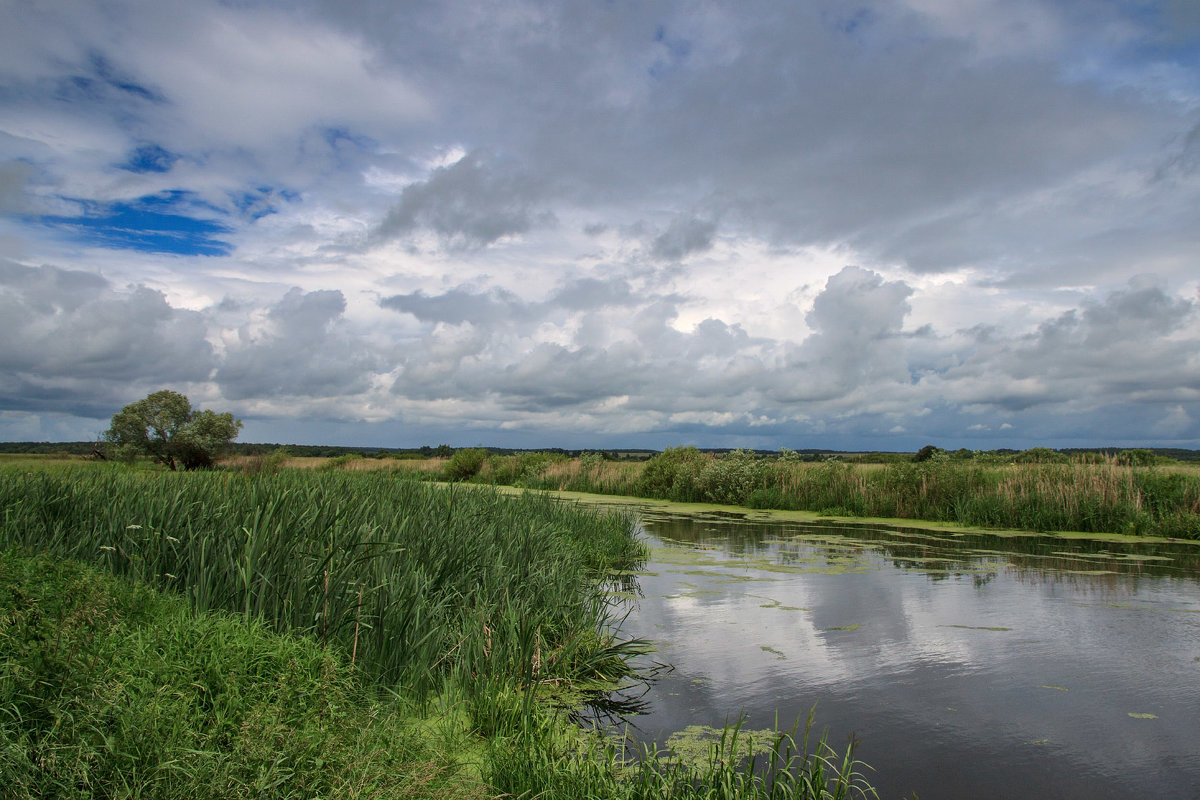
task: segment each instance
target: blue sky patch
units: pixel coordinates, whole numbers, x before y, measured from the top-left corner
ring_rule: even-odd
[[[140,146],[131,152],[126,162],[120,165],[121,169],[137,173],[164,173],[169,171],[177,160],[179,156],[157,145],[149,144]]]
[[[299,195],[293,191],[267,186],[260,186],[245,191],[229,194],[230,199],[233,204],[243,216],[253,221],[272,214],[277,213],[279,201],[289,203],[299,199]]]
[[[170,192],[111,204],[83,203],[87,213],[77,216],[44,216],[39,219],[44,224],[69,232],[78,240],[86,244],[113,249],[128,249],[146,252],[192,255],[220,256],[230,254],[232,246],[218,237],[231,231],[230,227],[210,217],[193,216],[198,211],[215,211],[188,192]]]

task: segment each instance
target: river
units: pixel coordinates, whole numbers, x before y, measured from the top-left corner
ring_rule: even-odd
[[[1009,798],[1200,798],[1200,545],[1180,543],[889,529],[880,526],[751,521],[722,513],[676,514],[660,504],[640,511],[652,558],[637,579],[622,633],[655,641],[654,658],[674,668],[654,679],[645,697],[649,711],[631,720],[637,739],[664,744],[671,733],[696,725],[719,726],[744,714],[746,728],[788,727],[815,707],[816,727],[830,730],[830,743],[841,749],[852,734],[858,741],[857,756],[873,768],[868,777],[884,800],[918,794],[921,800]]]

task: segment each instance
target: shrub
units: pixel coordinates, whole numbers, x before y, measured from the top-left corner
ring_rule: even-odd
[[[721,458],[712,460],[704,466],[700,473],[698,483],[704,499],[712,502],[725,504],[744,505],[755,490],[765,483],[769,470],[769,465],[749,450],[740,449],[731,452]]]
[[[669,448],[647,461],[637,485],[637,493],[642,496],[683,501],[693,501],[698,499],[695,483],[695,478],[699,473],[706,458],[696,447],[683,447]]]
[[[1014,461],[1018,463],[1050,464],[1063,463],[1067,463],[1069,460],[1068,456],[1046,447],[1035,447],[1021,452],[1015,456]]]
[[[1153,466],[1156,462],[1156,457],[1152,450],[1146,449],[1127,449],[1118,453],[1115,458],[1116,462],[1123,465],[1136,466]]]
[[[446,466],[445,473],[448,480],[455,481],[461,481],[470,479],[479,473],[487,459],[489,454],[485,448],[466,448],[455,451]]]

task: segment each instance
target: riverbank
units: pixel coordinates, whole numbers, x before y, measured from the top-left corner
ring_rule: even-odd
[[[637,513],[646,512],[664,516],[677,516],[766,523],[786,523],[819,524],[848,529],[883,529],[899,531],[945,533],[962,536],[979,535],[992,536],[1002,539],[1042,539],[1048,536],[1068,540],[1120,543],[1170,543],[1194,547],[1200,552],[1200,540],[1162,536],[1072,531],[1037,532],[1028,530],[993,528],[907,518],[885,517],[836,516],[810,511],[754,508],[745,506],[663,500],[622,495],[607,495],[567,490],[545,489],[529,489],[502,485],[490,487],[505,493],[541,492],[561,501],[602,509],[623,509]]]
[[[4,628],[4,649],[27,659],[5,659],[5,688],[21,687],[0,724],[0,749],[13,755],[11,779],[32,798],[60,786],[126,788],[145,797],[309,797],[320,784],[283,754],[271,769],[258,768],[270,735],[237,738],[263,720],[277,738],[300,729],[287,720],[311,718],[319,730],[360,730],[359,717],[389,719],[379,736],[392,737],[437,779],[409,781],[401,794],[419,799],[455,796],[692,798],[720,786],[729,798],[816,798],[868,790],[856,775],[856,762],[819,741],[808,751],[782,732],[772,744],[784,760],[767,777],[740,762],[733,730],[708,760],[692,765],[653,755],[627,763],[622,743],[579,729],[568,714],[589,698],[635,678],[631,661],[645,643],[620,637],[614,616],[613,576],[645,558],[632,515],[581,509],[533,493],[514,498],[486,488],[439,487],[384,473],[284,471],[277,474],[169,473],[93,464],[85,468],[0,469],[0,552],[4,552],[3,618],[24,622]],[[349,737],[300,741],[295,759],[324,763],[374,763],[357,747],[383,745]],[[179,633],[196,646],[174,649],[154,637],[179,626],[134,610],[159,608],[158,592],[172,620],[185,610],[207,631],[217,614],[223,634]],[[135,683],[120,676],[153,676],[158,668],[196,678],[166,699],[122,694]],[[194,750],[242,780],[231,780],[225,793],[199,789],[172,770],[203,772]],[[299,661],[318,664],[290,684],[270,664],[272,648],[307,653]],[[282,687],[278,707],[253,705],[258,679]],[[67,707],[76,698],[107,697],[104,707]],[[42,763],[57,765],[47,784],[34,774]],[[148,714],[163,723],[157,727],[127,721]],[[343,716],[321,716],[328,696]],[[400,796],[381,782],[372,796]],[[63,726],[64,714],[75,714],[81,724]],[[108,713],[127,705],[133,718]]]
[[[672,448],[642,463],[606,462],[597,457],[569,459],[547,453],[489,457],[484,451],[461,451],[448,461],[398,462],[396,468],[429,480],[451,480],[665,500],[735,505],[756,509],[814,512],[824,517],[866,520],[906,520],[1013,531],[1128,535],[1200,539],[1200,470],[1186,465],[1141,465],[1116,457],[1051,459],[1039,451],[1004,459],[991,456],[958,459],[942,458],[885,464],[807,463],[785,457],[765,458],[745,450],[718,455],[687,448]],[[340,468],[355,469],[355,463],[345,463]]]

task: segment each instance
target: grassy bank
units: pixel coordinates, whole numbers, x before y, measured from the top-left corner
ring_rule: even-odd
[[[416,697],[438,692],[447,681],[469,685],[497,680],[579,683],[621,676],[624,648],[608,631],[608,602],[599,580],[609,570],[629,566],[642,556],[630,518],[590,515],[538,497],[506,498],[487,492],[448,491],[378,473],[285,473],[270,475],[137,473],[117,468],[0,473],[0,513],[4,514],[3,543],[78,559],[187,597],[196,609],[237,611],[266,622],[275,630],[305,634],[347,653],[360,669],[386,685],[403,687]]]
[[[787,753],[794,740],[784,735],[776,743],[785,768],[768,780],[739,762],[733,742],[715,748],[707,763],[684,765],[652,756],[627,764],[617,743],[573,728],[564,709],[627,678],[640,643],[624,641],[615,632],[608,575],[643,558],[631,518],[591,513],[534,495],[515,498],[484,490],[452,490],[373,472],[283,470],[277,473],[166,473],[92,464],[89,468],[0,469],[0,552],[4,552],[3,629],[6,668],[0,722],[10,785],[31,787],[24,796],[53,796],[61,784],[63,796],[354,796],[337,786],[360,786],[370,796],[443,797],[456,792],[551,798],[834,797],[862,787],[855,762],[819,743]],[[444,755],[469,740],[478,757],[468,771]],[[336,786],[309,776],[300,765],[330,766]],[[409,776],[398,788],[372,772],[376,765]],[[393,740],[398,761],[374,760]],[[188,788],[226,785],[227,791]],[[94,568],[122,579],[99,578]]]
[[[436,472],[424,466],[423,475],[538,488],[694,502],[740,505],[754,508],[811,511],[830,515],[917,519],[973,526],[1038,531],[1069,531],[1131,534],[1200,539],[1200,471],[1184,466],[1135,466],[1115,457],[1039,460],[1040,452],[1024,458],[935,459],[884,464],[806,463],[786,458],[764,458],[742,450],[718,456],[688,448],[673,448],[640,464],[532,454],[486,458],[470,476],[451,474],[452,461]]]
[[[182,600],[69,560],[22,556],[11,550],[0,557],[0,654],[0,783],[9,798],[186,797],[257,798],[482,797],[484,788],[471,769],[457,763],[396,703],[380,702],[343,659],[309,639],[275,634],[261,624],[225,614],[194,614]]]

